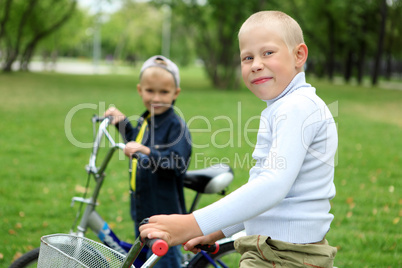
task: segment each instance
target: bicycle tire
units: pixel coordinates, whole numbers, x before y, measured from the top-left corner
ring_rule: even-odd
[[[100,268],[110,268],[109,264],[108,264],[107,260],[103,261],[100,260],[104,258],[101,253],[97,251],[97,249],[90,247],[82,249],[83,250],[79,253],[87,256],[80,261],[85,265]],[[36,248],[26,253],[14,261],[8,268],[24,268],[37,267],[39,255],[40,248]],[[67,247],[70,245],[62,245],[62,247]],[[93,256],[92,258],[88,258],[88,256]]]
[[[234,245],[234,241],[230,241],[220,244],[219,247],[220,247],[218,253],[214,254],[208,253],[208,254],[215,262],[219,263],[220,267],[224,267],[221,262],[225,263],[226,267],[238,267],[241,255],[235,250]],[[198,253],[190,262],[187,266],[187,268],[205,268],[214,267],[202,254]]]
[[[215,261],[216,261],[229,257],[233,263],[227,264],[227,267],[237,267],[239,263],[240,258],[240,254],[238,254],[234,248],[234,241],[230,241],[220,244],[220,248],[217,254],[207,254]],[[13,262],[8,268],[23,268],[36,267],[39,256],[39,248],[36,248],[24,254]],[[191,260],[186,267],[189,268],[206,268],[213,267],[209,261],[201,254],[196,254]],[[228,260],[221,260],[226,263]]]
[[[9,267],[10,268],[21,268],[36,267],[39,256],[39,252],[40,248],[36,248],[24,254],[13,262]]]

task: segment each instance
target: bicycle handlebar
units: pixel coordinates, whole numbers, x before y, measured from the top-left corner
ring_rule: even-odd
[[[145,238],[144,240],[144,244],[150,248],[154,254],[160,257],[163,256],[168,252],[169,248],[167,242],[161,239],[151,239]]]
[[[209,253],[214,254],[218,253],[219,249],[219,245],[216,241],[215,244],[211,245],[207,244],[203,245],[205,244],[199,244],[194,247],[197,248],[207,252],[211,252]]]
[[[114,118],[112,116],[102,117],[95,115],[92,118],[92,122],[95,123],[100,122],[98,130],[94,143],[93,151],[90,160],[89,168],[96,169],[95,164],[98,149],[102,138],[104,134],[108,140],[113,148],[120,149],[124,150],[126,144],[120,143],[116,143],[109,133],[107,128]],[[150,248],[154,254],[160,257],[166,254],[169,248],[167,242],[161,239],[149,239],[145,238],[142,242]],[[208,252],[215,254],[219,251],[219,245],[220,244],[216,243],[212,245],[196,245],[195,247]],[[149,219],[148,218],[141,221],[140,225],[149,223]],[[138,154],[136,152],[131,156],[134,158],[139,158]]]
[[[98,128],[98,132],[96,134],[95,139],[93,143],[93,150],[89,160],[89,163],[87,167],[88,171],[95,173],[99,172],[98,171],[96,167],[96,160],[99,148],[100,148],[103,136],[105,136],[110,143],[111,146],[113,150],[118,149],[124,150],[126,144],[122,143],[116,143],[113,138],[108,131],[107,128],[112,120],[114,118],[110,116],[106,117],[100,117],[96,115],[95,114],[92,118],[92,123],[101,122]]]
[[[100,117],[97,115],[93,115],[92,120],[93,123],[97,122],[101,122],[107,118],[109,119],[109,123],[110,122],[113,120],[113,116]]]
[[[169,248],[167,242],[161,239],[151,239],[145,238],[143,242],[146,245],[151,249],[154,254],[160,257],[165,255],[167,252]],[[145,219],[141,221],[140,226],[144,224],[150,223],[149,222],[149,218],[145,218]]]

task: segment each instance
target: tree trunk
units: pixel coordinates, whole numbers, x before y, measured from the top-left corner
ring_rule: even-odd
[[[394,35],[390,33],[389,38],[387,43],[387,47],[385,49],[386,65],[386,69],[385,78],[388,80],[390,80],[392,75],[392,48],[394,41]],[[392,32],[395,26],[395,21],[391,19],[391,23],[390,28]]]
[[[20,51],[21,41],[23,30],[26,24],[31,13],[37,2],[37,0],[31,0],[27,6],[27,7],[23,13],[19,24],[18,29],[16,41],[14,45],[10,44],[9,49],[7,53],[7,58],[3,67],[3,71],[6,72],[11,72],[13,63],[17,60]]]
[[[20,61],[20,70],[24,71],[28,71],[28,66],[34,53],[34,51],[38,43],[44,38],[61,27],[72,15],[74,12],[76,4],[76,1],[73,1],[71,4],[69,9],[64,15],[61,19],[47,29],[44,30],[36,34],[33,38],[27,45],[25,48]]]
[[[347,56],[345,64],[344,80],[349,83],[352,76],[352,74],[354,62],[353,58],[354,54],[351,48],[350,48],[347,54]]]
[[[363,41],[360,46],[360,48],[357,63],[357,80],[359,85],[361,85],[363,81],[364,73],[365,58],[366,54],[367,43],[364,41]]]
[[[12,48],[8,48],[7,51],[6,58],[4,64],[2,68],[3,68],[3,72],[11,72],[12,70],[12,66],[14,62],[17,57],[17,52]]]
[[[231,1],[221,0],[210,1],[208,5],[199,5],[197,0],[191,0],[187,1],[180,1],[183,5],[182,11],[189,25],[193,25],[198,46],[197,51],[198,56],[203,60],[205,68],[209,81],[213,84],[215,88],[222,90],[229,89],[239,89],[240,81],[238,74],[239,63],[237,34],[235,31],[239,28],[246,17],[250,15],[249,11],[264,9],[259,7],[266,5],[266,1],[262,0],[256,1],[248,1],[246,5],[242,0]]]
[[[366,24],[363,24],[362,28],[363,38],[362,36],[359,42],[359,49],[357,63],[357,80],[359,85],[361,85],[363,81],[364,73],[364,67],[366,54],[367,48],[367,42],[364,38],[365,34],[367,31],[367,29]]]
[[[5,4],[4,13],[2,20],[0,22],[0,40],[1,40],[6,31],[5,28],[7,21],[8,21],[11,7],[11,4],[12,0],[7,0]]]
[[[387,5],[386,0],[382,0],[381,3],[381,10],[380,8],[381,16],[381,23],[379,31],[379,35],[377,48],[378,47],[375,59],[374,67],[372,77],[372,86],[377,85],[378,81],[378,76],[379,76],[381,60],[383,51],[383,47],[385,34],[385,30],[387,15]]]
[[[328,33],[329,47],[327,55],[327,72],[329,80],[332,81],[334,77],[335,57],[335,32],[334,34],[335,28],[335,22],[330,13],[328,12],[327,16],[328,18]]]
[[[28,66],[33,53],[37,43],[30,43],[25,49],[20,61],[20,70],[23,71],[28,71]]]

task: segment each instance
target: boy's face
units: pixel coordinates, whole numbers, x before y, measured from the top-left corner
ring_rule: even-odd
[[[152,67],[145,70],[143,74],[140,82],[137,86],[138,93],[141,97],[145,107],[152,115],[158,115],[163,113],[169,109],[172,105],[173,101],[176,99],[180,92],[180,88],[176,88],[173,76],[167,71],[161,68],[156,67]]]
[[[239,40],[242,76],[245,83],[249,90],[253,92],[257,97],[263,100],[270,100],[275,98],[284,90],[299,71],[296,66],[296,58],[293,53],[289,50],[278,29],[267,29],[267,27],[254,27],[240,34]]]

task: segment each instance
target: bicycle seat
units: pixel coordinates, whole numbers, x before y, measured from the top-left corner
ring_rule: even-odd
[[[217,164],[203,169],[193,170],[187,171],[184,180],[184,186],[200,193],[214,194],[218,193],[223,194],[225,193],[225,189],[232,181],[234,177],[233,171],[230,166],[223,164]]]

